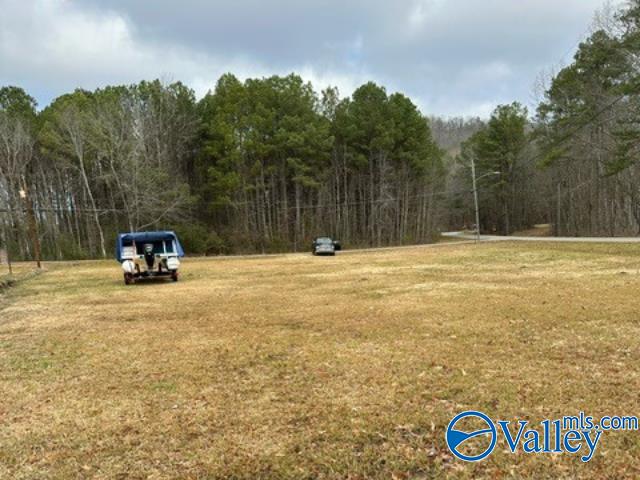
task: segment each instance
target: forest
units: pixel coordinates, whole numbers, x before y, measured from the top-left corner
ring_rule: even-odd
[[[92,91],[79,89],[60,96],[42,108],[19,86],[0,87],[0,242],[16,260],[35,257],[33,234],[40,240],[43,259],[97,258],[111,256],[117,232],[156,229],[176,229],[190,254],[299,251],[307,249],[314,235],[332,235],[349,247],[432,243],[444,229],[474,228],[470,165],[474,160],[479,180],[482,231],[508,234],[541,222],[553,224],[556,235],[585,236],[637,235],[640,230],[640,166],[637,161],[640,142],[640,2],[634,1],[596,23],[571,62],[549,77],[537,109],[531,112],[517,102],[498,106],[489,119],[440,118],[426,115],[407,97],[369,81],[344,98],[335,87],[319,91],[296,74],[241,80],[229,73],[221,77],[213,90],[200,99],[182,82],[143,81],[134,85],[109,86]]]

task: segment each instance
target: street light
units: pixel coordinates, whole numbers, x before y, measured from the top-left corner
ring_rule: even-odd
[[[473,156],[471,156],[471,164],[472,172],[473,188],[475,208],[476,230],[476,242],[480,242],[480,225],[479,206],[477,186],[477,181],[485,177],[492,175],[499,175],[502,173],[497,171],[491,172],[484,174],[478,178],[476,178],[475,163]]]

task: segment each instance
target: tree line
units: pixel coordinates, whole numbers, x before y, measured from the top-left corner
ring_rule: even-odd
[[[445,174],[442,152],[433,140],[427,120],[407,97],[371,83],[363,85],[348,98],[341,98],[335,88],[318,93],[297,75],[240,81],[229,73],[220,78],[214,90],[197,102],[193,91],[180,83],[143,82],[130,86],[112,86],[92,91],[78,90],[59,97],[39,112],[35,100],[19,87],[0,88],[0,239],[17,258],[31,258],[34,252],[29,233],[30,214],[35,218],[44,256],[53,259],[103,257],[111,253],[117,232],[168,228],[177,230],[189,251],[196,253],[261,252],[306,249],[315,235],[334,235],[348,245],[381,245],[430,242],[437,233],[437,220],[443,200],[439,189]]]
[[[551,217],[559,234],[574,235],[603,235],[638,234],[640,230],[640,166],[638,162],[640,130],[640,3],[634,0],[608,18],[600,19],[593,33],[580,45],[573,62],[555,76],[537,113],[539,146],[544,153],[543,163],[553,171],[551,190],[556,191],[555,202]]]
[[[506,234],[540,223],[551,223],[557,235],[636,235],[640,230],[640,167],[637,161],[640,142],[640,0],[634,0],[598,21],[569,64],[550,77],[539,105],[532,113],[518,103],[499,105],[488,120],[425,117],[408,97],[368,82],[345,98],[333,87],[319,92],[295,74],[241,81],[230,73],[219,78],[214,90],[197,101],[193,91],[180,82],[164,84],[158,80],[126,86],[110,86],[93,91],[79,90],[58,97],[41,111],[29,94],[17,86],[0,87],[0,241],[17,259],[34,257],[30,232],[36,229],[46,259],[90,258],[110,255],[117,232],[175,228],[190,253],[272,252],[306,249],[314,235],[332,235],[348,246],[377,246],[431,242],[442,229],[475,228],[470,167],[473,160],[477,171],[481,207],[480,230]]]
[[[480,176],[481,230],[508,234],[536,223],[552,223],[555,235],[578,236],[607,236],[636,235],[640,233],[640,100],[640,1],[633,0],[616,10],[605,12],[596,19],[589,35],[579,46],[572,61],[548,79],[544,94],[535,112],[529,112],[517,103],[499,106],[489,119],[461,143],[460,153],[449,163],[449,184],[458,186],[466,184],[471,160],[475,161]],[[468,193],[462,196],[450,194],[448,212],[449,226],[472,223],[469,206],[472,202]]]

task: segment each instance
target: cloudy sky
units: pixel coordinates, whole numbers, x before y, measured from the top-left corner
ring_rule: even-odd
[[[344,96],[369,79],[411,96],[426,114],[486,116],[496,104],[517,100],[531,105],[534,81],[541,71],[567,61],[604,0],[197,0],[0,0],[0,85],[20,85],[37,98],[41,108],[58,95],[78,87],[92,89],[106,84],[131,83],[144,79],[182,80],[193,88],[199,97],[212,87],[223,72],[231,72],[242,78],[297,72],[319,89],[336,84]]]

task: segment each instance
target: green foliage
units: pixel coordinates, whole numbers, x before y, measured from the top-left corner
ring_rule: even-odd
[[[334,195],[339,188],[346,195],[355,195],[355,190],[368,184],[368,201],[377,202],[376,195],[392,196],[395,189],[399,192],[424,188],[429,177],[441,177],[443,173],[442,154],[433,141],[428,123],[412,102],[401,94],[387,95],[384,88],[370,82],[357,89],[349,99],[340,99],[337,89],[327,89],[319,97],[310,85],[296,75],[240,81],[228,73],[219,79],[215,89],[199,102],[202,148],[196,162],[198,194],[209,220],[231,225],[240,223],[244,232],[235,231],[235,239],[241,234],[260,251],[282,251],[292,241],[295,245],[307,242],[317,223],[302,211],[322,199],[335,202]],[[369,215],[369,222],[383,222]],[[401,238],[408,237],[405,231]]]
[[[526,109],[517,102],[510,105],[499,105],[492,114],[487,126],[476,133],[463,145],[463,156],[473,155],[478,169],[478,176],[488,173],[499,172],[490,182],[495,186],[502,186],[509,182],[519,157],[527,143],[526,127],[528,122]]]
[[[33,125],[36,120],[36,108],[37,104],[34,98],[29,95],[21,88],[13,86],[0,87],[0,112],[7,115],[12,118],[17,118],[26,124]]]
[[[73,238],[67,234],[62,234],[56,239],[55,246],[56,251],[43,252],[45,256],[52,258],[66,259],[81,260],[91,258],[91,254],[84,248]],[[109,243],[113,244],[114,242]]]
[[[223,239],[214,231],[212,231],[204,225],[196,223],[192,225],[184,224],[178,224],[173,228],[178,235],[184,248],[186,253],[192,255],[218,255],[231,253],[232,250],[227,241]]]
[[[622,33],[617,34],[598,29],[585,41],[581,43],[572,63],[557,74],[546,93],[545,101],[538,108],[539,123],[536,134],[543,153],[543,165],[552,165],[563,159],[571,160],[585,157],[577,146],[586,137],[601,136],[604,131],[608,131],[615,144],[612,148],[614,155],[608,155],[603,167],[607,175],[613,175],[633,166],[640,142],[640,125],[636,114],[639,103],[640,84],[638,80],[637,59],[640,52],[640,26],[638,22],[640,9],[638,1],[632,1],[618,13],[617,18]]]
[[[206,96],[198,105],[203,121],[203,151],[198,161],[202,182],[200,189],[207,206],[215,212],[217,208],[230,206],[242,191],[256,192],[264,189],[264,175],[277,175],[311,188],[318,183],[318,174],[322,162],[327,160],[331,141],[328,131],[328,125],[317,111],[318,100],[310,84],[306,84],[296,75],[247,80],[243,85],[233,76],[228,74],[221,77],[214,92]]]
[[[344,101],[337,106],[334,125],[335,137],[348,146],[351,160],[350,166],[356,171],[367,171],[375,160],[383,156],[389,158],[396,168],[400,168],[404,165],[418,178],[437,171],[442,165],[443,152],[438,148],[432,138],[428,123],[408,97],[398,93],[387,96],[385,89],[370,82],[356,89],[351,100]]]
[[[481,185],[488,185],[492,192],[493,199],[500,213],[490,222],[495,224],[497,229],[506,234],[510,234],[513,221],[513,215],[509,208],[516,195],[515,186],[519,163],[521,163],[523,152],[528,143],[528,136],[525,130],[528,124],[527,109],[518,103],[513,103],[509,105],[500,105],[494,110],[488,123],[463,144],[460,159],[465,165],[469,165],[474,160],[476,168],[476,177]]]
[[[443,154],[432,139],[429,123],[407,96],[396,93],[388,95],[384,88],[370,82],[357,89],[351,98],[341,98],[337,89],[331,87],[319,94],[297,74],[240,81],[230,73],[221,76],[214,90],[196,103],[194,92],[181,83],[164,84],[157,80],[104,87],[91,92],[79,89],[57,98],[38,115],[34,100],[18,87],[0,88],[0,110],[14,127],[28,118],[29,132],[24,137],[34,149],[37,162],[33,175],[34,191],[42,192],[38,201],[53,212],[43,224],[43,251],[47,257],[68,258],[102,255],[117,232],[175,227],[190,254],[216,254],[241,251],[279,252],[307,248],[311,236],[332,234],[354,245],[430,240],[437,218],[436,199],[425,196],[444,177]],[[18,234],[12,240],[24,254],[28,246]]]

